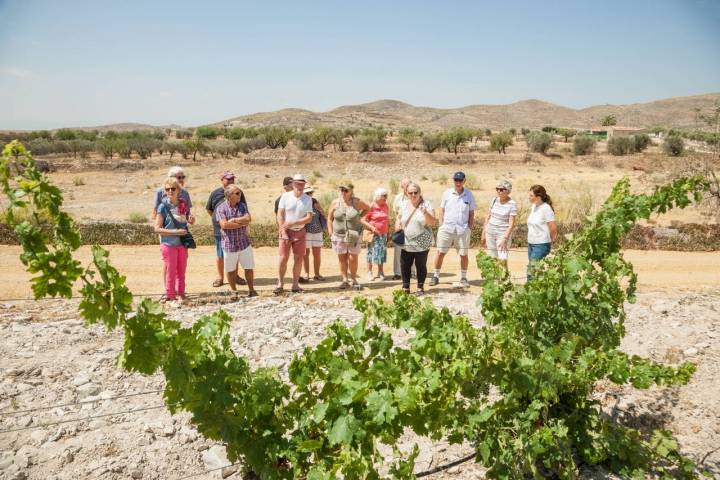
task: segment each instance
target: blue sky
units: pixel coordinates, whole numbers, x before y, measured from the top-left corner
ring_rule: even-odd
[[[174,123],[190,126],[217,121],[243,114],[292,107],[323,111],[339,106],[389,98],[424,106],[455,107],[473,104],[497,104],[535,98],[577,108],[604,103],[621,104],[720,91],[720,2],[714,0],[600,1],[361,1],[220,1],[0,0],[0,129],[26,129],[97,125],[128,121],[160,125]]]

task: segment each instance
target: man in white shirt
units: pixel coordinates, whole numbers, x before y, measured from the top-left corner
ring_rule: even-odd
[[[284,279],[291,250],[294,258],[292,292],[301,294],[302,290],[299,286],[299,280],[306,248],[305,241],[306,231],[304,226],[312,220],[312,202],[311,197],[303,192],[306,182],[303,175],[297,174],[292,177],[292,190],[284,193],[278,203],[277,220],[279,232],[279,255],[278,282],[274,294],[281,294],[284,290]]]
[[[396,195],[393,202],[393,211],[396,217],[399,216],[405,204],[409,201],[409,197],[407,194],[407,188],[410,183],[410,179],[406,177],[401,180],[400,184],[401,192]],[[401,250],[401,246],[397,245],[394,245],[393,266],[393,280],[399,280],[401,277],[401,266],[400,262]]]
[[[468,255],[471,231],[474,221],[474,212],[477,207],[473,194],[465,186],[465,174],[459,170],[453,176],[454,187],[444,192],[438,212],[438,220],[440,225],[437,236],[437,252],[433,277],[430,282],[430,286],[436,286],[439,282],[440,272],[445,255],[451,247],[455,247],[460,255],[461,273],[461,278],[459,283],[461,287],[468,287],[467,272],[469,261]]]

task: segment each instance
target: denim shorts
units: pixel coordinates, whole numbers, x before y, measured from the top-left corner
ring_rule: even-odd
[[[550,253],[551,249],[551,243],[544,243],[540,244],[528,244],[528,260],[540,260],[546,257]]]
[[[219,238],[215,238],[216,256],[218,258],[222,258],[224,257],[222,247],[221,239]]]

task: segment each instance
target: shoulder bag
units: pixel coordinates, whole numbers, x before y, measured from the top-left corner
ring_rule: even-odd
[[[186,248],[191,249],[196,249],[196,243],[192,235],[189,231],[188,227],[186,227],[187,233],[181,236],[180,237],[181,244]],[[177,223],[169,208],[166,203],[167,216],[168,214],[172,223],[177,230],[181,228]]]
[[[405,225],[401,229],[397,231],[392,234],[392,240],[395,245],[401,246],[405,244],[405,238],[404,229],[407,225],[419,207],[423,203],[420,203],[412,212],[405,223]]]

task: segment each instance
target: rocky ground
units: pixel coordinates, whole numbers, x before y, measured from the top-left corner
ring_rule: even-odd
[[[85,327],[77,315],[77,302],[52,300],[37,302],[0,303],[0,433],[0,479],[74,479],[83,478],[128,479],[240,478],[238,467],[220,469],[229,464],[222,446],[204,439],[193,428],[186,413],[172,416],[162,404],[163,376],[147,377],[122,372],[114,364],[123,342],[120,333],[106,333],[102,327]],[[685,452],[720,477],[720,383],[716,378],[720,372],[720,289],[696,291],[648,292],[640,295],[636,304],[628,306],[628,334],[622,346],[626,351],[673,363],[689,358],[698,363],[698,371],[689,385],[679,388],[655,388],[645,391],[602,383],[596,392],[611,415],[643,427],[664,425],[676,434]],[[284,375],[293,354],[323,338],[324,327],[338,317],[351,321],[358,318],[351,305],[351,298],[307,293],[302,296],[279,299],[263,298],[222,305],[235,320],[232,329],[233,347],[255,366],[273,365]],[[419,443],[422,451],[416,471],[437,467],[472,452],[470,445],[456,446],[408,438]],[[445,292],[434,295],[433,302],[481,322],[472,294]],[[170,309],[171,316],[188,324],[200,315],[216,310],[217,304],[200,302],[188,307]],[[482,478],[483,470],[469,461],[433,477]],[[583,473],[584,478],[614,478],[594,469]]]

